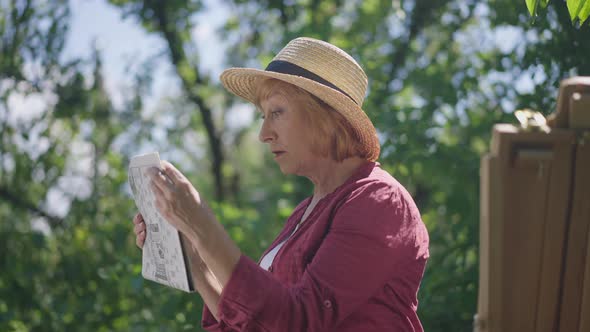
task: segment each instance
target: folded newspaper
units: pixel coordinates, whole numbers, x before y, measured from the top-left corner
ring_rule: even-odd
[[[150,187],[150,180],[145,171],[152,167],[161,168],[160,159],[157,152],[136,156],[131,159],[129,167],[129,182],[134,196],[135,202],[146,223],[146,239],[143,247],[142,262],[142,273],[143,277],[161,284],[188,292],[194,291],[185,249],[183,250],[182,240],[178,231],[166,221],[164,217],[158,212],[155,206],[154,195]]]

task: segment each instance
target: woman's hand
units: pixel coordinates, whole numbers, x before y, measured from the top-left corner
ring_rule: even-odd
[[[151,185],[155,198],[155,206],[163,217],[175,228],[182,233],[192,242],[196,241],[200,232],[201,228],[206,227],[212,223],[217,223],[214,215],[201,198],[198,192],[186,177],[169,162],[163,161],[161,170],[152,167],[148,172],[152,182]]]
[[[145,222],[141,213],[137,213],[133,219],[134,227],[134,232],[136,236],[136,245],[141,249],[142,249],[146,238],[146,226]]]
[[[187,237],[200,256],[202,260],[218,281],[224,287],[229,279],[234,268],[241,256],[240,250],[231,239],[223,227],[216,219],[213,213],[187,178],[167,161],[163,161],[161,170],[152,167],[148,172],[152,182],[151,186],[155,197],[155,205],[161,215],[175,228]]]

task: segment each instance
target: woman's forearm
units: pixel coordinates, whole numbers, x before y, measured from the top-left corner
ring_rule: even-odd
[[[208,308],[217,321],[219,321],[218,311],[217,309],[222,289],[220,284],[211,271],[207,267],[207,271],[202,271],[202,275],[198,282],[195,282],[195,287],[201,296],[205,304]]]
[[[201,296],[203,300],[215,318],[218,320],[217,307],[222,289],[221,285],[211,270],[209,269],[200,256],[197,250],[192,243],[188,241],[183,242],[188,244],[187,256],[189,260],[189,265],[191,273],[193,284],[196,290]]]
[[[241,251],[233,241],[223,227],[217,220],[211,210],[209,210],[209,216],[208,220],[197,223],[198,227],[194,227],[191,235],[190,240],[205,264],[220,283],[222,290],[228,282],[235,267],[241,256]]]

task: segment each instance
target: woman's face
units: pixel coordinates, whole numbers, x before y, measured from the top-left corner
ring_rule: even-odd
[[[309,171],[314,169],[314,165],[321,159],[313,153],[310,144],[309,131],[304,119],[302,105],[298,103],[289,102],[283,94],[279,93],[273,93],[266,99],[261,100],[260,104],[263,118],[263,123],[259,133],[259,138],[261,142],[268,144],[271,151],[282,172],[285,174],[308,175]]]

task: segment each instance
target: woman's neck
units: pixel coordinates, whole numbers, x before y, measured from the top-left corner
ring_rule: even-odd
[[[363,158],[356,157],[346,159],[341,162],[337,162],[332,160],[324,160],[314,172],[314,174],[307,176],[312,182],[314,186],[313,200],[317,201],[332,192],[346,181],[360,166],[366,162]]]

